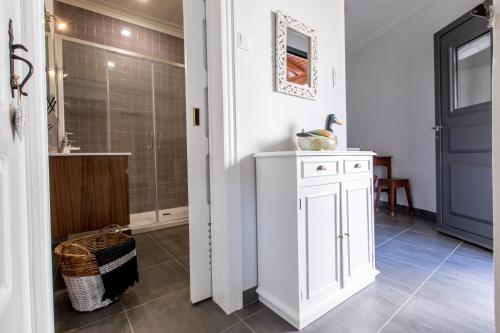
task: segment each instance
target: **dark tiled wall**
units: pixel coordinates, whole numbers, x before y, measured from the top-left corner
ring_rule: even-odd
[[[107,71],[106,67],[107,59],[106,51],[81,44],[63,41],[63,63],[67,76],[64,80],[64,111],[66,132],[74,133],[70,137],[73,146],[80,147],[82,152],[109,152],[107,133]]]
[[[57,16],[67,23],[67,28],[63,31],[56,31],[60,34],[92,42],[114,47],[180,63],[184,63],[184,47],[182,39],[120,20],[62,3],[57,2],[55,11]],[[121,35],[121,31],[124,27],[131,32],[131,37],[126,37]]]
[[[129,180],[131,213],[136,213],[156,210],[155,154],[157,154],[158,202],[160,210],[188,205],[185,100],[185,84],[184,69],[118,54],[73,42],[63,41],[64,66],[68,75],[64,81],[66,130],[73,133],[74,145],[82,148],[82,152],[131,152],[132,156],[129,161]],[[64,20],[78,23],[69,26],[68,35],[78,38],[167,59],[183,63],[182,40],[162,34],[153,45],[166,45],[166,47],[149,46],[144,49],[137,48],[140,44],[134,45],[125,43],[121,37],[112,32],[124,26],[124,22],[62,4],[58,5],[59,16],[67,15]],[[97,40],[91,25],[97,19],[106,22],[111,20],[111,25],[107,31],[111,31],[111,37]],[[149,133],[153,133],[155,121],[158,134],[162,136],[161,145],[156,150],[150,146]],[[127,23],[126,27],[131,30],[135,27]],[[156,109],[153,113],[153,93]],[[168,48],[172,40],[175,47]],[[78,24],[79,20],[91,23]],[[115,67],[108,67],[108,63],[112,63]],[[67,17],[76,17],[73,21]],[[142,31],[147,29],[137,28]]]

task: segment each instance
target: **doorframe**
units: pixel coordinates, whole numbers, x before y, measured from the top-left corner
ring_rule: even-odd
[[[52,266],[50,216],[50,199],[49,176],[47,123],[46,110],[45,47],[45,31],[44,0],[22,0],[21,4],[22,36],[23,43],[29,46],[29,51],[26,55],[34,65],[35,71],[27,89],[30,96],[23,101],[28,114],[25,137],[26,165],[26,186],[29,250],[29,271],[31,304],[26,305],[30,307],[32,322],[31,328],[33,332],[50,332],[54,330],[54,320]]]
[[[437,134],[435,147],[436,153],[436,226],[437,230],[465,240],[483,247],[486,246],[484,237],[473,235],[464,231],[450,227],[443,227],[443,204],[442,200],[443,188],[442,180],[443,175],[442,168],[442,153],[443,155],[442,147],[443,133],[441,130],[441,134]],[[442,114],[441,95],[441,90],[442,86],[441,77],[441,64],[440,53],[441,47],[440,38],[461,25],[474,18],[471,14],[472,8],[471,10],[454,21],[439,31],[434,34],[434,63],[435,85],[435,125],[442,125],[441,112]]]
[[[240,175],[240,165],[238,157],[238,121],[235,100],[235,61],[234,46],[236,42],[234,31],[234,0],[206,0],[207,11],[208,67],[209,107],[210,130],[209,141],[211,180],[212,248],[213,258],[212,270],[213,284],[213,300],[228,314],[243,308],[243,270],[242,237],[241,190]]]
[[[234,13],[234,0],[206,0],[207,15],[208,61],[209,73],[208,77],[209,93],[211,189],[212,205],[212,252],[213,300],[228,314],[242,308],[243,302],[242,274],[243,270],[242,253],[240,165],[238,159],[238,126],[235,101]],[[30,46],[29,58],[35,66],[35,73],[27,89],[31,96],[25,100],[25,108],[29,114],[25,138],[27,179],[26,186],[28,222],[29,251],[30,305],[33,332],[50,332],[54,330],[54,313],[52,283],[52,267],[50,217],[50,196],[46,107],[46,89],[45,70],[39,70],[45,68],[45,33],[44,0],[22,0],[22,9],[23,43]]]

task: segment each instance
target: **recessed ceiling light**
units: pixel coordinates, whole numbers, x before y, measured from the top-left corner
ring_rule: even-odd
[[[108,61],[107,64],[108,68],[114,68],[115,67],[115,63],[110,61]]]
[[[67,28],[67,24],[65,22],[61,21],[60,20],[57,24],[58,31],[59,30],[65,30]]]
[[[122,29],[121,31],[121,35],[126,37],[130,37],[131,35],[131,31],[127,29]]]

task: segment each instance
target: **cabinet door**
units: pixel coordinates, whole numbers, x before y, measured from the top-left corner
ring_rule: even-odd
[[[319,301],[328,294],[340,288],[340,234],[340,184],[331,184],[329,185],[309,187],[301,189],[300,204],[299,245],[299,254],[301,285],[301,301],[307,303]]]
[[[348,284],[352,281],[364,277],[372,271],[374,262],[373,257],[373,224],[372,183],[370,178],[366,179],[346,182],[342,184],[342,199],[342,254],[343,282],[344,286]]]

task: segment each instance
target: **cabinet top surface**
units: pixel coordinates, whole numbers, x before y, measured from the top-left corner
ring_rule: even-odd
[[[269,157],[291,157],[314,156],[375,156],[376,153],[369,151],[278,151],[276,152],[265,152],[255,153],[254,157],[258,158]]]
[[[52,157],[64,157],[93,156],[129,156],[133,155],[129,152],[124,152],[122,153],[50,153],[49,156]]]

